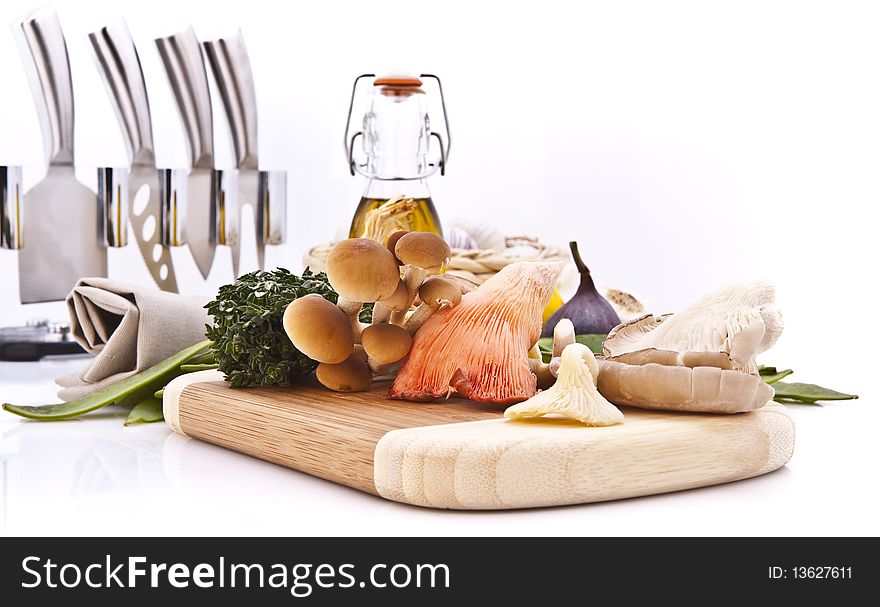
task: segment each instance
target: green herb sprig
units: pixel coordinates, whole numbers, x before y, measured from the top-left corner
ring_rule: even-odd
[[[206,308],[213,317],[215,324],[206,326],[206,337],[213,341],[212,349],[216,363],[232,387],[243,387],[251,385],[272,386],[288,386],[294,378],[310,373],[318,365],[296,349],[284,331],[282,321],[284,311],[290,302],[305,295],[317,294],[332,302],[337,303],[337,294],[331,287],[325,274],[312,272],[307,268],[300,277],[282,268],[270,271],[257,271],[241,276],[235,283],[221,287],[216,298],[207,304]]]

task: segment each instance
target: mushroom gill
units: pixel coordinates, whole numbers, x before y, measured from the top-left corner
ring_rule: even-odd
[[[434,313],[415,334],[410,352],[389,393],[389,398],[416,401],[427,401],[457,393],[475,401],[508,404],[524,401],[536,394],[536,379],[529,366],[528,351],[539,338],[542,326],[542,312],[552,293],[561,268],[557,263],[519,262],[507,266],[473,292],[465,294],[458,305],[450,308],[445,306]]]

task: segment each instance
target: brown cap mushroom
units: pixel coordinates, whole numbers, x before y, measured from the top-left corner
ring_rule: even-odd
[[[411,347],[412,341],[410,334],[402,327],[391,324],[374,324],[364,329],[362,336],[362,345],[370,360],[382,365],[398,361],[405,357]]]
[[[354,238],[341,241],[334,246],[329,253],[326,262],[326,270],[329,281],[339,295],[338,306],[348,317],[354,334],[354,343],[359,343],[362,326],[359,320],[359,315],[363,302],[374,302],[392,296],[400,283],[400,272],[395,257],[386,247],[375,241],[362,238]]]
[[[396,256],[405,264],[424,269],[428,269],[440,266],[450,257],[451,251],[445,240],[437,234],[430,232],[411,232],[404,235],[397,241],[394,251]]]
[[[422,302],[406,322],[404,326],[410,334],[414,334],[434,311],[444,305],[452,307],[458,304],[461,300],[461,292],[457,285],[442,276],[436,276],[425,281],[418,290],[419,297]]]
[[[316,375],[319,382],[330,390],[341,392],[355,392],[368,390],[372,382],[372,374],[366,360],[359,354],[353,353],[349,357],[339,364],[320,363],[316,370]]]
[[[461,292],[458,286],[443,276],[438,276],[426,280],[421,286],[418,292],[420,300],[425,304],[435,309],[439,308],[442,305],[457,305],[461,300]]]
[[[324,363],[340,363],[351,355],[354,345],[354,335],[348,318],[344,312],[331,302],[316,294],[310,294],[292,301],[285,310],[282,321],[284,329],[294,346],[311,359]]]
[[[418,289],[430,271],[442,267],[451,254],[448,244],[439,235],[429,232],[409,232],[401,237],[395,246],[395,256],[406,265],[406,271],[403,279],[407,287],[408,293],[408,304],[406,308],[408,310],[415,298]],[[404,324],[406,311],[394,313],[390,319],[394,324]]]
[[[397,262],[394,256],[386,247],[375,241],[362,238],[353,238],[339,242],[330,250],[326,262],[326,271],[330,283],[340,296],[350,301],[359,302],[373,302],[390,297],[397,287],[400,277]]]
[[[398,241],[405,235],[410,232],[407,230],[398,230],[389,235],[386,241],[386,247],[394,254],[396,259],[395,247]],[[398,259],[400,265],[405,265],[405,264]]]

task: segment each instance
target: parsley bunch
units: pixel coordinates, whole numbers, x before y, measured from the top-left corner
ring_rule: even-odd
[[[272,271],[257,271],[241,276],[235,283],[221,287],[216,298],[204,306],[213,317],[214,326],[206,325],[206,337],[213,341],[212,349],[218,366],[233,387],[243,387],[251,385],[272,386],[288,386],[293,378],[311,373],[318,364],[295,348],[283,329],[282,318],[287,305],[295,299],[310,294],[317,294],[336,304],[337,296],[323,273],[313,273],[307,268],[300,277],[281,267]]]

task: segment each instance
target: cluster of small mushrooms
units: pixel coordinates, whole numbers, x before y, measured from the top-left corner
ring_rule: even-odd
[[[317,381],[334,391],[367,391],[376,377],[395,376],[387,397],[420,402],[456,395],[478,402],[513,405],[504,414],[515,419],[560,415],[593,426],[614,425],[624,419],[615,405],[698,412],[735,413],[762,407],[774,394],[759,374],[755,356],[771,347],[782,331],[782,318],[775,306],[774,287],[761,281],[732,285],[711,293],[677,314],[658,316],[650,314],[616,325],[602,344],[604,356],[597,357],[576,339],[576,325],[566,317],[553,322],[553,352],[546,364],[536,343],[541,332],[541,315],[561,272],[558,263],[519,262],[508,265],[478,287],[453,276],[440,275],[451,251],[440,235],[424,232],[394,232],[384,244],[367,238],[348,239],[335,245],[326,259],[327,276],[339,296],[336,305],[316,294],[294,300],[285,310],[283,325],[294,346],[318,363]],[[362,307],[373,302],[372,323],[360,322]]]
[[[296,299],[287,307],[283,319],[284,328],[295,347],[319,364],[316,371],[318,382],[332,390],[346,392],[368,390],[374,378],[395,373],[412,346],[412,335],[440,307],[458,305],[462,294],[476,287],[451,277],[438,276],[450,255],[450,248],[442,238],[434,233],[398,231],[392,234],[385,244],[366,238],[351,238],[337,243],[330,251],[326,261],[326,271],[330,284],[339,296],[337,305],[315,294]],[[359,316],[365,303],[373,303],[372,323],[361,323]]]

